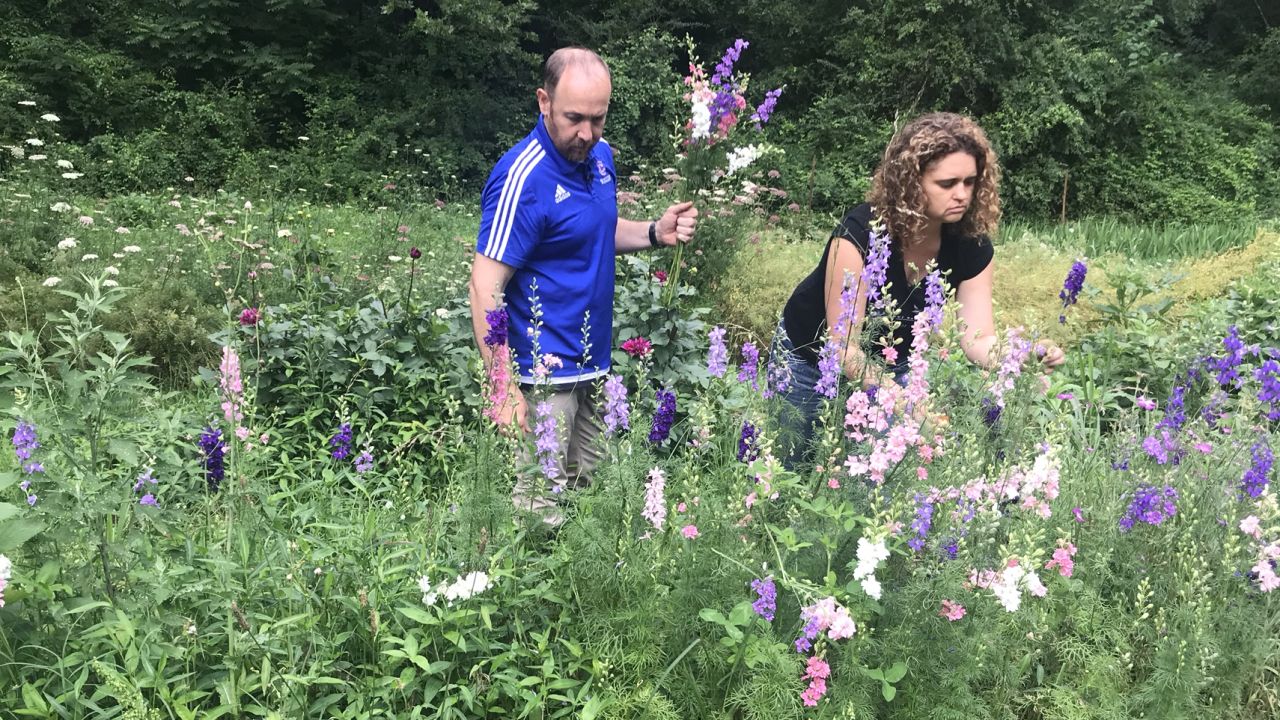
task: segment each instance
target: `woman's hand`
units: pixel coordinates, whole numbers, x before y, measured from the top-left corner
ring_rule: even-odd
[[[1055,368],[1063,364],[1065,360],[1065,352],[1055,343],[1048,339],[1040,339],[1035,344],[1035,355],[1045,371],[1050,373]]]

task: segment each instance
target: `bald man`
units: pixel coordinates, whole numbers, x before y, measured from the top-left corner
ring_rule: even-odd
[[[494,353],[482,340],[489,330],[485,314],[504,304],[510,316],[509,347],[518,369],[507,390],[507,401],[494,410],[495,423],[505,431],[530,433],[530,407],[525,395],[535,388],[557,421],[559,457],[555,467],[536,476],[521,471],[512,497],[516,507],[555,527],[564,521],[555,499],[565,487],[585,486],[599,457],[602,427],[598,385],[610,369],[615,263],[615,255],[689,242],[696,225],[697,211],[690,202],[672,205],[655,221],[637,221],[618,218],[613,152],[602,136],[611,97],[610,69],[598,55],[584,48],[560,48],[545,63],[543,85],[535,91],[540,113],[532,131],[497,162],[483,190],[481,222],[470,283],[472,326],[487,369],[494,361]],[[521,464],[532,464],[526,450]]]

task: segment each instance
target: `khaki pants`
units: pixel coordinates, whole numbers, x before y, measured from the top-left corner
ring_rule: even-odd
[[[557,428],[561,452],[556,462],[558,478],[550,482],[541,470],[530,468],[538,462],[533,452],[536,445],[536,433],[529,434],[522,445],[517,460],[520,466],[512,496],[514,506],[519,511],[537,514],[549,525],[558,526],[563,522],[563,515],[557,507],[557,498],[552,489],[558,485],[571,489],[579,489],[590,485],[590,477],[601,456],[603,433],[603,413],[598,382],[589,381],[560,388],[535,388],[531,386],[521,386],[529,403],[528,423],[531,429],[537,428],[536,398],[539,392],[550,393],[544,396],[557,420]]]

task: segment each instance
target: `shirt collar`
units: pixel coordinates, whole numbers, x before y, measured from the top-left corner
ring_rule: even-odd
[[[581,172],[585,163],[593,159],[595,148],[593,147],[584,161],[580,162],[572,162],[565,158],[555,146],[546,128],[544,116],[539,113],[534,132],[536,139],[545,148],[547,156],[551,158],[560,172],[567,174],[575,172]]]

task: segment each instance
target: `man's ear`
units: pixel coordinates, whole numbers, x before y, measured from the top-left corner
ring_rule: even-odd
[[[545,88],[539,87],[536,91],[536,95],[540,111],[544,116],[549,114],[550,110],[550,101],[551,99]]]

